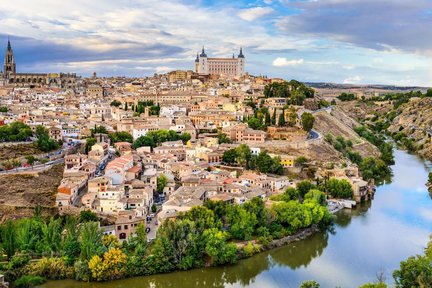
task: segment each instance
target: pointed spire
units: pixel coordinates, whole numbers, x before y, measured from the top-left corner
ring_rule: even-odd
[[[240,47],[240,55],[239,53],[238,58],[245,58],[242,51],[242,47]]]
[[[10,50],[11,50],[11,47],[10,38],[8,35],[8,42],[7,49]]]
[[[198,51],[196,57],[195,62],[199,62],[199,56]]]
[[[233,52],[232,58],[234,59],[235,57]]]
[[[207,56],[205,52],[204,45],[202,48],[202,54],[201,52],[200,57],[207,57]]]

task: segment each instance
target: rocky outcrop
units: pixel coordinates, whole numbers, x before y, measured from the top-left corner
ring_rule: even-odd
[[[396,114],[397,115],[392,122],[391,126],[389,127],[388,131],[392,133],[402,133],[410,139],[413,139],[417,154],[427,159],[432,160],[432,98],[412,98],[409,102],[402,105],[397,109]]]

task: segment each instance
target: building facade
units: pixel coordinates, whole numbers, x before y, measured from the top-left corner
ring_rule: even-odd
[[[58,88],[68,88],[70,89],[76,86],[77,77],[75,73],[16,73],[16,65],[13,50],[11,46],[10,40],[8,38],[8,42],[5,55],[4,62],[3,71],[0,75],[3,83],[16,86],[27,87],[37,87],[46,86]]]
[[[197,54],[195,61],[195,72],[200,74],[209,75],[222,75],[227,76],[240,77],[245,74],[245,56],[243,55],[242,48],[240,48],[240,52],[236,59],[233,54],[232,58],[209,58],[205,52],[204,46],[201,53],[202,54]]]

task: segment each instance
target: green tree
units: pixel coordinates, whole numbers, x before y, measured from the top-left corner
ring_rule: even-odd
[[[359,286],[359,288],[385,288],[389,287],[384,283],[381,282],[377,283],[367,283],[363,285]]]
[[[121,132],[117,132],[109,134],[109,137],[111,141],[111,145],[112,144],[119,142],[127,142],[131,143],[133,142],[133,138],[131,134],[127,132],[123,131],[119,131]]]
[[[273,126],[276,125],[276,114],[277,108],[275,108],[274,107],[273,112],[271,119],[271,123]]]
[[[228,235],[227,233],[219,230],[215,228],[211,228],[204,231],[204,238],[206,239],[205,252],[210,258],[212,265],[219,265],[228,263],[232,264],[237,261],[237,250],[236,245],[231,243],[227,243]]]
[[[43,151],[46,152],[56,149],[60,146],[59,145],[55,140],[50,138],[49,133],[49,132],[46,128],[41,125],[36,126],[36,130],[35,134],[37,138],[38,139],[36,143],[38,148]]]
[[[338,198],[351,199],[353,195],[353,190],[351,185],[347,180],[343,179],[339,180],[335,178],[331,178],[326,182],[325,186],[326,192],[327,192],[333,197]]]
[[[283,108],[282,111],[279,116],[278,121],[278,126],[281,127],[285,126],[286,125],[285,116],[285,111]]]
[[[326,203],[326,196],[322,191],[315,189],[311,189],[307,194],[306,192],[304,199],[307,200],[312,200],[314,201],[318,204],[322,206],[324,206]]]
[[[110,104],[110,106],[118,107],[121,106],[121,102],[117,100],[113,100]]]
[[[16,237],[16,232],[15,227],[12,221],[8,220],[1,230],[2,242],[2,247],[6,254],[8,259],[10,259],[15,253],[18,245]]]
[[[218,137],[217,135],[218,141],[219,144],[228,143],[228,144],[232,143],[232,141],[226,134],[219,132],[218,133]]]
[[[83,260],[89,261],[93,256],[101,254],[101,247],[102,249],[101,242],[103,233],[100,231],[98,222],[87,222],[83,223],[80,229],[80,258]]]
[[[232,236],[236,239],[243,240],[250,240],[254,231],[254,227],[257,223],[256,215],[253,214],[247,211],[241,206],[236,205],[227,207],[227,222],[229,223],[230,227],[229,231]]]
[[[398,288],[409,287],[430,287],[430,283],[432,283],[432,261],[430,257],[418,255],[414,257],[410,257],[406,260],[400,263],[400,269],[393,271],[393,277]]]
[[[157,178],[157,188],[156,190],[158,194],[163,194],[163,191],[166,186],[167,186],[168,182],[168,178],[163,174]]]
[[[262,124],[259,119],[255,117],[250,117],[252,118],[249,118],[247,123],[250,128],[256,130],[261,129],[262,125]]]
[[[222,158],[223,163],[229,164],[233,164],[236,163],[237,154],[237,150],[234,148],[232,149],[230,149],[224,152]]]
[[[342,101],[351,101],[356,99],[356,96],[355,95],[351,93],[346,93],[344,92],[340,94],[337,98]]]
[[[251,151],[248,145],[244,144],[240,144],[239,147],[236,148],[237,155],[236,159],[237,163],[243,167],[245,167],[247,168],[252,155]]]
[[[106,128],[104,126],[100,125],[99,126],[95,125],[94,128],[90,129],[91,133],[91,137],[94,137],[94,135],[99,133],[102,134],[108,134],[108,132]]]
[[[33,166],[35,162],[38,159],[32,155],[28,155],[26,156],[25,157],[26,161],[28,165]]]
[[[153,138],[149,136],[140,136],[140,137],[136,139],[133,143],[133,148],[136,149],[140,147],[149,147],[153,148],[157,146],[156,145]]]
[[[82,210],[84,211],[80,211],[79,217],[79,221],[80,223],[91,222],[98,222],[99,220],[97,214],[89,210]]]
[[[301,115],[301,119],[303,130],[309,132],[312,130],[314,123],[315,119],[313,115],[310,113],[306,112]]]
[[[42,241],[44,245],[45,249],[45,251],[53,253],[59,251],[60,246],[61,242],[61,219],[55,219],[51,217],[48,223],[43,223],[42,228]]]
[[[379,180],[391,174],[389,167],[387,166],[383,160],[375,158],[376,157],[367,157],[362,160],[362,161],[359,166],[359,170],[361,171],[362,177],[366,180],[372,179]]]
[[[296,185],[297,191],[298,191],[301,198],[304,198],[305,196],[310,190],[315,188],[315,186],[310,182],[306,180],[305,180],[298,182]]]
[[[85,149],[86,155],[91,149],[91,147],[97,143],[97,140],[94,138],[86,138],[86,142]]]
[[[77,218],[71,216],[66,219],[66,222],[64,228],[64,232],[62,236],[62,252],[64,256],[67,265],[72,266],[80,254],[79,231],[77,225],[78,225]]]

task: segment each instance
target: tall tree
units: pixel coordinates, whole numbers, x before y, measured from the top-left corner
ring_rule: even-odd
[[[278,126],[281,127],[285,126],[286,123],[285,118],[285,111],[283,108],[282,111],[280,115],[279,116],[278,122]]]
[[[302,114],[301,119],[303,130],[309,132],[312,130],[314,123],[315,119],[313,115],[310,113],[306,112]]]
[[[6,253],[8,259],[9,259],[15,254],[17,247],[17,243],[15,227],[12,221],[8,220],[6,223],[2,228],[2,234],[3,248]]]

